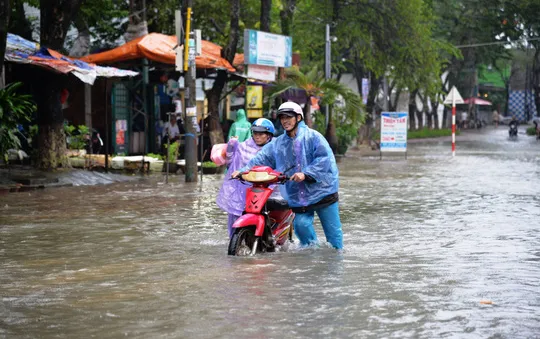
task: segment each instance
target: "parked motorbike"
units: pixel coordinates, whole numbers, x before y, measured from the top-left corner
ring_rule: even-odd
[[[517,124],[513,123],[512,122],[509,126],[509,137],[513,139],[513,138],[517,138],[518,133],[518,129]]]
[[[274,190],[268,186],[275,184],[282,184],[289,180],[287,176],[267,166],[256,166],[251,169],[240,174],[237,179],[243,182],[251,183],[252,187],[248,188],[246,192],[246,204],[244,213],[233,225],[233,232],[228,249],[228,255],[244,256],[254,255],[258,252],[274,252],[276,248],[286,246],[288,242],[292,242],[294,213],[283,198],[271,196]]]
[[[98,130],[93,128],[91,134],[90,139],[87,145],[87,152],[89,153],[96,154],[100,154],[101,151],[104,144],[102,138],[101,138]]]

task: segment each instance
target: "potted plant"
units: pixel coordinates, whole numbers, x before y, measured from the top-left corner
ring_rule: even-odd
[[[150,161],[150,171],[160,171],[163,169],[164,159],[163,161],[163,156],[159,154],[149,153],[144,156],[155,159],[157,160]]]
[[[164,164],[163,162],[163,167],[162,172],[166,172],[168,166],[168,172],[172,173],[176,173],[178,171],[179,167],[177,163],[178,153],[180,144],[177,140],[169,145],[165,144],[165,148],[167,149],[167,154]]]
[[[204,161],[206,162],[202,162],[202,172],[205,174],[213,174],[220,173],[222,169],[222,166],[218,166],[218,165],[211,161]]]

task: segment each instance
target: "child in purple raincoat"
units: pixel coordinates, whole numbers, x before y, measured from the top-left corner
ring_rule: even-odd
[[[216,200],[217,205],[223,210],[228,213],[228,226],[229,238],[232,237],[233,230],[232,227],[233,223],[241,216],[245,206],[245,196],[248,186],[236,180],[228,180],[233,172],[246,165],[262,147],[271,141],[275,131],[274,126],[268,119],[260,118],[253,123],[251,129],[253,133],[252,137],[243,142],[238,142],[238,138],[231,138],[228,143],[226,156],[227,158],[228,170],[223,183]]]

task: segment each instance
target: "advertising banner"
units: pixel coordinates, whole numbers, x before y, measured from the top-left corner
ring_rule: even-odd
[[[292,38],[289,36],[278,35],[265,32],[246,29],[244,32],[244,52],[245,64],[253,64],[277,67],[292,67]]]
[[[369,82],[367,78],[362,78],[362,101],[364,105],[367,104],[368,97],[369,93]]]
[[[407,128],[408,112],[382,112],[381,115],[380,152],[407,152]]]
[[[275,67],[265,66],[253,64],[247,66],[247,77],[259,80],[271,81],[275,81],[276,80],[276,76],[277,68]]]
[[[127,152],[126,132],[127,130],[127,120],[121,119],[119,119],[115,121],[115,128],[116,148],[118,153],[122,153]]]
[[[263,86],[255,86],[247,85],[246,88],[246,110],[248,118],[258,118],[262,117],[263,109]]]

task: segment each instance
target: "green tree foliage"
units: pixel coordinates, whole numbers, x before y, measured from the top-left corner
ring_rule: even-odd
[[[503,30],[501,23],[501,11],[503,7],[502,1],[474,0],[455,0],[449,1],[435,0],[433,4],[434,11],[438,18],[435,33],[436,37],[447,41],[460,48],[461,56],[452,56],[448,66],[449,76],[447,80],[447,89],[455,85],[464,97],[474,96],[477,83],[477,67],[482,64],[494,64],[498,58],[510,56],[509,52],[500,44],[482,45],[487,42],[494,42]]]
[[[338,79],[342,73],[352,73],[360,90],[362,78],[370,78],[371,86],[366,108],[369,119],[372,112],[382,109],[382,105],[376,106],[376,98],[386,77],[398,94],[402,89],[417,93],[421,93],[426,97],[436,96],[441,91],[440,76],[449,55],[455,55],[456,51],[443,39],[435,39],[433,34],[435,18],[431,7],[421,0],[396,0],[368,1],[327,0],[301,2],[294,20],[293,41],[295,50],[300,52],[303,66],[308,69],[314,65],[320,68],[324,68],[325,34],[325,25],[330,24],[331,34],[338,39],[331,44],[332,50],[332,74]],[[302,38],[295,39],[296,34]]]
[[[307,125],[312,126],[311,115],[310,98],[315,97],[320,99],[320,106],[329,105],[330,109],[329,113],[329,124],[326,126],[325,116],[319,115],[315,123],[319,131],[326,131],[326,136],[334,152],[345,151],[355,134],[357,129],[364,118],[363,107],[360,96],[345,85],[334,79],[325,79],[323,72],[319,71],[317,67],[313,68],[306,73],[301,72],[295,66],[286,70],[284,79],[276,81],[275,86],[271,87],[268,93],[271,100],[288,91],[301,89],[305,94],[305,98],[307,103],[304,109],[304,115]]]

